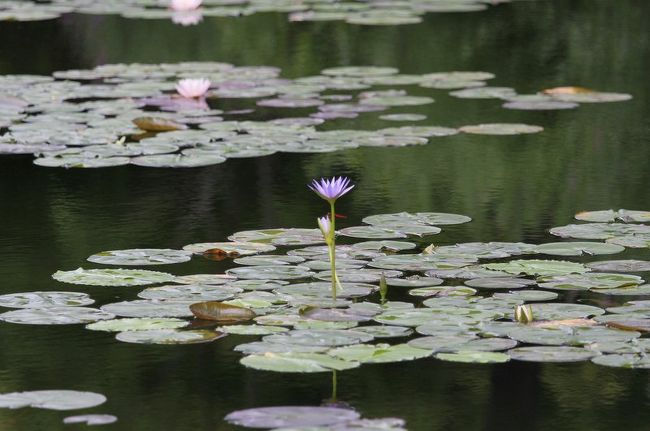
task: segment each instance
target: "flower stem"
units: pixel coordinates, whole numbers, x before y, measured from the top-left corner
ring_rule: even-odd
[[[329,242],[331,270],[332,288],[332,296],[334,303],[336,303],[337,291],[337,284],[338,280],[336,272],[336,266],[335,259],[336,261],[335,250],[335,205],[334,201],[330,201],[330,208],[331,212],[330,221],[331,225],[329,234],[330,238]]]

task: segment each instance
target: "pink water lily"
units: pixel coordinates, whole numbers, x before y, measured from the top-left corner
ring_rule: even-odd
[[[173,13],[171,18],[173,23],[185,26],[198,25],[203,19],[203,14],[199,11],[194,10],[190,11],[176,11]]]
[[[170,4],[170,8],[175,11],[187,11],[194,10],[200,7],[202,3],[202,0],[171,0]]]
[[[186,98],[199,98],[205,95],[209,89],[211,85],[211,81],[207,79],[203,78],[197,79],[183,79],[179,81],[176,86],[177,92],[182,96]]]

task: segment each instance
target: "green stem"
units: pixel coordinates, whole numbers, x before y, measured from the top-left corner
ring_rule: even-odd
[[[337,291],[337,281],[336,266],[335,259],[336,261],[335,250],[335,205],[334,201],[330,201],[330,208],[331,212],[330,219],[330,234],[329,232],[330,240],[329,242],[331,270],[332,288],[332,296],[334,303],[336,303]]]
[[[332,395],[331,400],[332,402],[336,402],[337,398],[337,371],[335,370],[333,370],[332,377]]]

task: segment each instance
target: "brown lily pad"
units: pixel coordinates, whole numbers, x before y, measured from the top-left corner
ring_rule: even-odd
[[[135,125],[141,129],[148,132],[162,132],[169,131],[184,130],[188,128],[188,126],[168,119],[156,117],[139,117],[132,120]]]
[[[191,311],[198,319],[216,321],[222,323],[234,323],[243,322],[251,320],[257,316],[253,311],[247,308],[227,304],[217,301],[209,301],[192,304],[190,308]]]
[[[606,325],[613,328],[629,331],[650,332],[650,319],[629,319],[627,320],[620,320],[608,322],[607,321]]]

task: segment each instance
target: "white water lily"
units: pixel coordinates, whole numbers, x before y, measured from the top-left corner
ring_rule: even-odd
[[[197,79],[183,79],[178,82],[176,86],[177,92],[182,96],[186,98],[197,98],[201,97],[205,95],[209,89],[211,85],[211,81],[207,79],[203,78]]]
[[[170,8],[175,11],[187,11],[194,10],[200,7],[202,3],[202,0],[171,0],[170,4]]]

